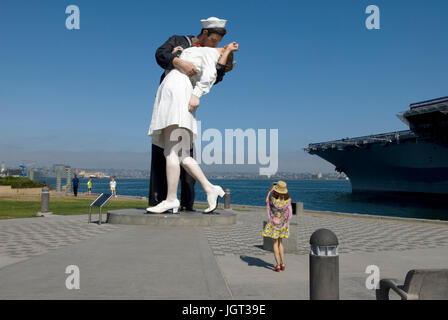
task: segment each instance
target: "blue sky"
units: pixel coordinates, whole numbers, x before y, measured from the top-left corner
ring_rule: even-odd
[[[394,115],[413,102],[448,95],[447,21],[448,2],[443,0],[411,0],[269,1],[170,1],[42,0],[36,1],[2,0],[0,4],[0,159],[12,164],[24,157],[33,160],[33,153],[44,163],[46,152],[51,152],[48,162],[59,160],[55,155],[66,153],[74,154],[110,152],[123,154],[123,169],[132,154],[149,151],[150,139],[146,136],[161,70],[154,60],[154,51],[172,34],[199,34],[200,20],[214,15],[228,20],[228,33],[221,44],[236,41],[240,43],[240,51],[236,55],[237,67],[202,100],[197,115],[204,128],[278,128],[282,168],[295,171],[329,168],[326,163],[303,153],[302,148],[313,142],[407,129]],[[65,28],[65,8],[72,3],[80,7],[81,14],[81,30],[70,31]],[[381,29],[368,31],[365,26],[365,8],[371,4],[378,5],[381,13]]]

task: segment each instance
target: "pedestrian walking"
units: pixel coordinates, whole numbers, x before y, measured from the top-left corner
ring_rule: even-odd
[[[72,180],[72,186],[75,198],[76,196],[77,198],[79,184],[79,180],[76,174],[75,174],[73,179]]]

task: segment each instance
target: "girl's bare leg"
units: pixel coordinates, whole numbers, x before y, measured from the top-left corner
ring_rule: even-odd
[[[282,238],[279,238],[279,248],[280,256],[281,264],[284,264],[285,262],[284,251],[284,247],[282,243]]]
[[[273,239],[273,247],[274,255],[276,263],[276,265],[280,265],[279,260],[280,260],[279,253],[279,239]]]

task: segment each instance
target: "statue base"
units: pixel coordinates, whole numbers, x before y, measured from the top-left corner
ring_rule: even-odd
[[[113,224],[134,225],[159,226],[181,227],[185,226],[190,227],[224,226],[228,225],[232,225],[236,223],[236,214],[229,212],[215,211],[211,214],[205,214],[201,212],[194,212],[182,211],[178,214],[166,213],[161,214],[147,213],[145,209],[123,209],[121,210],[113,210],[107,212],[107,223]]]

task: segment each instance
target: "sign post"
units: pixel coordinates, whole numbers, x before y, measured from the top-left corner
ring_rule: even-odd
[[[108,201],[112,196],[112,194],[107,193],[103,193],[91,203],[89,207],[89,212],[88,223],[91,223],[91,219],[92,207],[94,206],[99,207],[99,225],[101,225],[102,219],[102,208]]]

